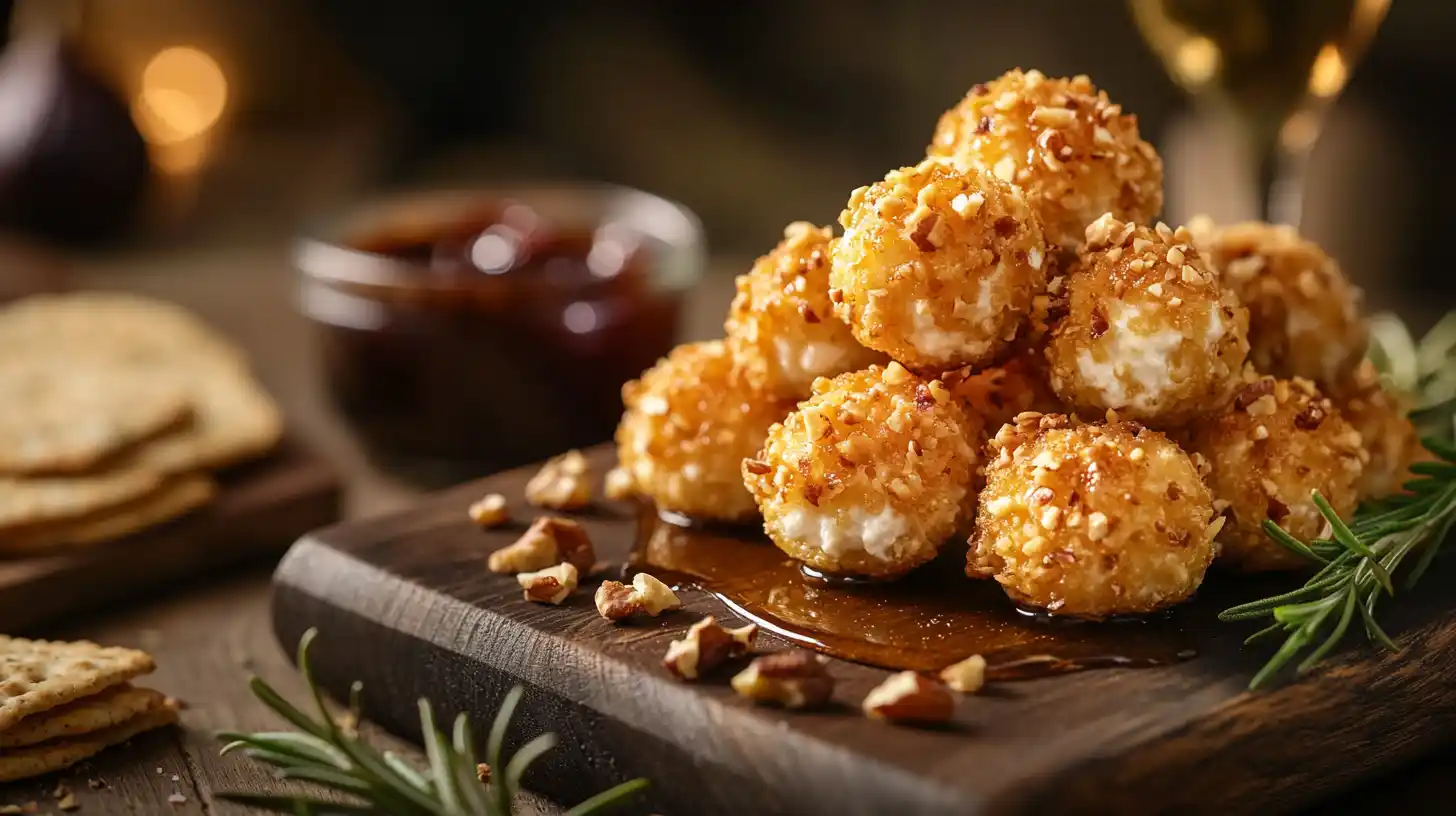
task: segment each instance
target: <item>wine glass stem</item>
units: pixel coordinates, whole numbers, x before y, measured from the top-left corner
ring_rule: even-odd
[[[1298,228],[1301,221],[1306,166],[1308,151],[1292,151],[1285,148],[1276,138],[1269,143],[1259,146],[1256,152],[1257,161],[1256,178],[1260,219],[1270,223],[1291,225]]]

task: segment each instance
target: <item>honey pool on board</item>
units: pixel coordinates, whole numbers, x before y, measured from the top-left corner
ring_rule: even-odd
[[[715,596],[736,614],[805,647],[851,661],[893,669],[936,671],[975,653],[987,658],[989,679],[1023,679],[1086,669],[1167,665],[1196,656],[1201,638],[1218,626],[1217,612],[1243,599],[1209,588],[1190,602],[1160,615],[1098,622],[1060,619],[1018,609],[992,580],[973,580],[964,575],[964,547],[950,547],[935,561],[897,582],[875,583],[808,574],[751,527],[731,528],[688,525],[679,519],[665,520],[650,506],[639,513],[636,545],[628,565],[631,570],[648,572],[670,584],[694,586]]]

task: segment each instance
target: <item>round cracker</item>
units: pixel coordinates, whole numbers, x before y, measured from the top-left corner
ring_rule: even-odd
[[[121,466],[98,473],[74,477],[10,478],[0,477],[0,544],[13,532],[85,516],[133,502],[159,490],[164,480],[162,475],[148,469],[132,466]]]
[[[86,358],[62,359],[48,355],[12,358],[0,364],[0,473],[13,474],[69,474],[88,470],[127,447],[181,423],[191,411],[191,397],[178,375],[146,366],[117,364]]]
[[[131,460],[143,467],[170,474],[225,467],[260,456],[273,449],[282,435],[283,425],[281,414],[273,400],[246,372],[227,366],[210,365],[202,360],[176,360],[177,369],[185,371],[194,413],[192,422],[183,428],[152,440],[138,448]]]
[[[88,291],[53,295],[35,295],[0,309],[0,347],[15,355],[33,349],[67,354],[98,349],[137,359],[183,355],[212,357],[218,362],[246,368],[246,359],[240,350],[186,309],[171,303],[132,294]]]
[[[131,502],[74,519],[7,532],[0,536],[0,555],[9,557],[44,554],[59,550],[103,543],[119,539],[178,518],[211,501],[218,489],[212,479],[204,475],[192,474],[169,478],[158,489]]]

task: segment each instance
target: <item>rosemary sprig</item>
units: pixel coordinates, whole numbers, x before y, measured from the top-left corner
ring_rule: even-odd
[[[1388,387],[1410,399],[1412,421],[1425,436],[1422,442],[1437,460],[1415,464],[1410,470],[1418,477],[1402,486],[1406,492],[1362,505],[1347,525],[1316,490],[1312,498],[1329,528],[1331,536],[1304,543],[1266,519],[1264,529],[1275,542],[1320,567],[1302,588],[1231,608],[1218,616],[1225,621],[1271,618],[1272,624],[1248,638],[1245,644],[1283,633],[1286,640],[1250,682],[1250,689],[1265,685],[1296,657],[1306,652],[1296,668],[1305,673],[1335,649],[1358,619],[1368,639],[1394,652],[1399,648],[1376,621],[1376,610],[1382,594],[1395,595],[1393,576],[1413,554],[1417,559],[1404,578],[1403,589],[1412,588],[1436,557],[1456,519],[1456,313],[1448,314],[1417,344],[1403,323],[1392,315],[1373,317],[1370,356]]]
[[[487,765],[493,772],[488,783],[480,780],[474,739],[468,717],[463,713],[457,717],[449,740],[437,729],[429,700],[418,702],[428,765],[423,772],[393,753],[374,748],[329,713],[312,673],[308,655],[318,631],[309,629],[298,646],[298,665],[310,690],[317,716],[306,715],[257,676],[250,679],[250,688],[261,701],[297,728],[298,732],[221,733],[224,754],[239,750],[252,759],[274,766],[277,779],[307,781],[345,798],[340,802],[308,794],[223,794],[224,799],[281,813],[300,814],[390,814],[394,816],[510,816],[526,768],[555,745],[555,734],[540,734],[508,758],[504,753],[505,737],[523,689],[513,687],[496,715],[486,746]],[[582,816],[604,812],[648,785],[645,779],[635,779],[598,794],[567,812],[567,816]],[[350,720],[357,722],[360,683],[351,688]]]

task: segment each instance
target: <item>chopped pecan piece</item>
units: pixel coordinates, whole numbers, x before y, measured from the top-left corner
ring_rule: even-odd
[[[710,615],[691,626],[683,639],[671,641],[663,660],[664,667],[680,679],[693,680],[730,659],[747,654],[751,650],[759,628],[754,624],[731,630],[724,628]]]
[[[509,521],[510,517],[506,499],[503,495],[496,493],[491,493],[471,505],[468,509],[469,518],[482,528],[491,528],[503,525]]]
[[[508,574],[541,570],[563,561],[571,563],[580,572],[589,572],[595,562],[594,547],[585,530],[574,520],[556,517],[543,517],[535,520],[525,534],[513,544],[490,554],[487,565],[492,572]]]
[[[604,581],[595,593],[595,601],[598,612],[604,618],[615,621],[624,619],[635,614],[646,614],[654,617],[665,611],[680,608],[682,604],[672,589],[656,578],[646,573],[638,573],[634,578],[630,587],[618,581]]]
[[[950,719],[954,712],[954,701],[948,689],[943,684],[912,671],[904,671],[889,677],[866,696],[862,705],[865,715],[871,718],[905,723],[926,724],[942,723]]]
[[[566,561],[553,567],[538,571],[517,574],[517,578],[524,591],[525,600],[558,605],[568,597],[578,587],[579,573],[576,567]]]
[[[634,480],[628,471],[619,466],[610,470],[606,475],[604,482],[604,493],[609,500],[618,501],[623,501],[633,498],[637,491]]]
[[[985,679],[986,660],[977,653],[941,670],[940,679],[952,690],[963,693],[975,693],[983,687]]]
[[[538,472],[527,483],[525,493],[527,500],[535,506],[558,510],[574,510],[584,508],[590,504],[592,487],[588,462],[580,451],[572,450],[547,461]]]
[[[731,685],[738,694],[756,702],[774,703],[789,708],[817,708],[826,705],[831,698],[835,682],[827,670],[823,658],[801,650],[794,650],[774,653],[757,658],[745,669],[732,679]]]

